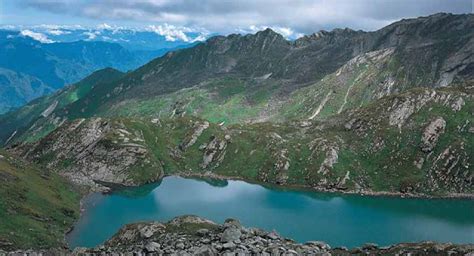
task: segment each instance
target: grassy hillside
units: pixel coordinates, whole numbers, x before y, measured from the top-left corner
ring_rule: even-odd
[[[79,195],[68,182],[57,174],[24,162],[13,157],[4,150],[0,150],[0,249],[8,250],[18,248],[46,248],[65,246],[64,233],[68,230],[79,215]]]

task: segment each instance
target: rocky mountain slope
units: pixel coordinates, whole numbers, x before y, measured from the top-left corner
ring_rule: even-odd
[[[471,154],[473,144],[473,73],[468,71],[473,63],[469,43],[473,37],[466,29],[473,25],[473,15],[438,14],[425,18],[401,21],[371,33],[342,30],[323,32],[290,43],[269,29],[253,35],[217,37],[191,48],[171,53],[148,64],[134,72],[124,75],[110,69],[97,72],[87,79],[48,98],[44,98],[0,119],[5,128],[0,136],[10,145],[21,144],[12,150],[21,156],[62,173],[78,184],[84,184],[103,190],[105,184],[135,185],[159,179],[162,175],[173,174],[220,176],[328,190],[375,193],[396,193],[444,196],[467,196],[472,193],[473,161]],[[313,83],[301,84],[311,79],[292,69],[304,62],[291,65],[285,62],[303,58],[300,54],[319,53],[308,60],[316,68],[328,60],[323,57],[338,49],[347,62],[328,69],[330,73]],[[415,68],[426,66],[423,60],[442,65],[456,65],[460,70],[451,78],[449,86],[438,81],[444,76],[438,68],[426,73]],[[352,56],[346,46],[362,39],[371,51]],[[231,58],[233,64],[229,71],[221,70]],[[441,50],[449,56],[463,56],[439,59]],[[425,49],[425,59],[417,55],[421,48]],[[186,79],[194,81],[197,85],[187,84]],[[139,90],[147,91],[147,96],[140,95]],[[465,31],[461,37],[453,36]],[[452,40],[458,40],[454,48]]]
[[[241,125],[223,126],[200,119],[184,117],[160,118],[90,118],[66,122],[45,137],[33,143],[22,144],[9,149],[18,155],[64,174],[76,183],[94,186],[112,183],[134,185],[159,179],[163,175],[174,174],[237,178],[255,181],[314,188],[321,190],[334,190],[364,193],[400,193],[420,195],[451,196],[472,195],[473,165],[472,153],[474,144],[474,119],[472,111],[474,104],[473,88],[444,88],[440,89],[414,89],[401,94],[382,98],[365,107],[346,111],[322,121],[308,120],[284,123],[261,123]]]
[[[52,114],[63,119],[98,116],[166,117],[175,113],[195,116],[217,123],[233,124],[247,122],[277,121],[284,122],[289,119],[314,118],[320,119],[340,112],[345,109],[366,105],[381,97],[419,87],[463,86],[472,82],[474,15],[437,14],[427,17],[400,21],[374,32],[345,30],[323,31],[291,42],[269,29],[253,35],[235,35],[214,37],[191,48],[175,51],[153,61],[118,80],[95,88],[64,108],[56,109]],[[14,126],[0,131],[0,141],[4,143],[19,127]],[[0,122],[18,122],[10,117]],[[54,99],[49,100],[50,105],[54,103]]]

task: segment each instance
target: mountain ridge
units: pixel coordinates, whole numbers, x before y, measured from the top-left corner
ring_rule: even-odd
[[[400,21],[374,32],[353,31],[345,29],[319,33],[291,42],[269,29],[252,35],[217,36],[189,48],[168,53],[131,72],[125,73],[109,68],[97,71],[88,77],[51,95],[39,98],[19,109],[0,116],[0,142],[7,151],[0,151],[10,161],[18,160],[33,166],[36,174],[42,169],[64,178],[83,192],[104,192],[125,186],[136,186],[157,181],[168,175],[238,179],[259,183],[329,192],[436,198],[474,198],[474,162],[474,69],[474,15],[439,14],[418,19]],[[0,238],[0,248],[20,248],[7,239],[4,247]],[[6,193],[5,201],[16,202],[14,195]],[[20,217],[33,218],[27,213],[21,212]],[[4,230],[4,234],[14,230],[10,227]],[[66,211],[62,216],[71,220]],[[63,183],[54,183],[61,188]]]
[[[7,142],[21,156],[73,174],[80,170],[92,176],[113,177],[109,174],[89,173],[87,164],[107,163],[103,156],[84,152],[78,155],[66,147],[62,152],[53,150],[91,139],[80,138],[68,133],[80,129],[94,140],[98,154],[110,146],[124,159],[135,159],[138,151],[140,160],[109,169],[130,173],[117,181],[104,178],[109,183],[140,184],[143,180],[133,174],[138,165],[143,167],[142,178],[148,181],[181,170],[203,170],[223,176],[239,176],[247,179],[272,183],[303,185],[321,189],[383,191],[435,195],[454,193],[471,193],[472,173],[468,169],[473,159],[463,153],[471,147],[470,128],[472,122],[468,110],[472,104],[472,73],[468,72],[474,61],[468,42],[473,41],[474,33],[466,29],[474,25],[474,15],[455,15],[441,14],[424,18],[398,22],[375,32],[360,32],[344,29],[326,33],[304,46],[297,42],[291,42],[269,29],[250,35],[216,36],[191,48],[168,53],[129,73],[113,75],[113,70],[103,70],[104,78],[99,81],[85,82],[63,90],[52,97],[41,100],[41,107],[25,108],[19,112],[0,118],[0,123],[8,128],[0,133],[3,143]],[[248,168],[248,173],[235,173],[235,162],[244,155],[238,155],[229,163],[226,147],[236,147],[236,152],[244,152],[256,135],[266,147]],[[423,137],[445,141],[438,146],[432,145],[440,160],[458,153],[458,160],[449,171],[419,151]],[[387,154],[401,151],[399,162],[409,174],[403,179],[393,166],[386,165]],[[448,86],[437,82],[443,76],[439,71],[447,63],[457,67]],[[393,174],[393,185],[381,184],[377,172],[380,167]],[[211,139],[201,141],[202,149],[187,149],[186,141],[198,141],[203,132]],[[63,158],[68,164],[44,161],[44,156],[55,155],[60,159],[63,152],[70,152]],[[246,129],[247,133],[233,144],[225,138]],[[123,149],[118,134],[136,142]],[[370,164],[363,152],[380,150]],[[452,179],[450,172],[455,168],[464,179]],[[73,177],[77,180],[95,186],[89,177]],[[346,186],[348,169],[357,177]],[[157,135],[157,131],[172,134],[172,141]],[[153,136],[164,141],[162,146],[152,142]],[[401,139],[398,134],[402,130],[411,135]],[[428,180],[438,186],[431,191],[427,184]],[[307,74],[305,70],[321,71],[315,76]],[[381,145],[369,144],[369,138],[379,141]],[[160,167],[148,173],[147,165]],[[305,152],[307,159],[297,157],[298,152]],[[166,124],[156,128],[149,121]],[[452,38],[461,31],[465,31],[464,36]],[[435,65],[425,66],[440,56]],[[451,187],[443,186],[442,182],[451,183]],[[359,146],[351,146],[350,141],[357,142]],[[80,95],[75,91],[87,88]],[[94,133],[101,126],[100,136]],[[52,146],[50,140],[61,144]],[[84,161],[86,155],[94,158]],[[465,128],[455,129],[454,124]],[[380,135],[384,130],[386,138]]]

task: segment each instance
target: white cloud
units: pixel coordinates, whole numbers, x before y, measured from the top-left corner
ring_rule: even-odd
[[[176,41],[178,40],[186,42],[190,42],[201,41],[205,40],[205,35],[201,34],[194,38],[192,38],[185,33],[191,33],[196,31],[192,29],[187,27],[180,27],[172,25],[166,23],[162,25],[151,25],[147,27],[147,30],[150,31],[154,32],[159,35],[164,36],[167,41]]]
[[[99,24],[97,27],[97,29],[106,30],[112,30],[113,28],[112,26],[106,23],[101,23],[103,24]]]
[[[86,40],[93,40],[97,38],[97,36],[101,34],[100,31],[85,31],[87,32],[83,32],[83,36],[84,35],[88,37]]]
[[[22,0],[22,5],[45,11],[62,15],[68,15],[103,21],[114,21],[146,24],[150,22],[154,24],[172,24],[178,27],[201,27],[217,33],[224,34],[232,32],[237,28],[248,28],[253,25],[258,27],[269,26],[275,29],[282,28],[279,32],[289,37],[296,37],[298,33],[313,33],[322,29],[329,30],[348,27],[354,29],[373,30],[378,29],[394,20],[429,15],[437,12],[472,13],[472,0],[385,0],[381,1],[367,0],[245,0],[232,1],[212,0],[189,1],[183,0],[106,0],[102,1],[76,0],[49,1],[41,0]],[[161,32],[171,40],[184,39],[183,35],[173,29],[162,27]]]
[[[22,30],[20,33],[21,35],[30,37],[42,43],[53,43],[54,41],[50,39],[45,35],[41,33],[37,32],[34,32],[30,30]]]
[[[248,33],[255,33],[266,29],[269,28],[276,32],[280,34],[287,39],[293,40],[303,36],[305,34],[299,33],[297,32],[292,29],[287,27],[273,26],[260,26],[252,25],[247,28],[242,28],[235,30],[239,33],[247,34]]]
[[[70,31],[66,31],[58,29],[50,29],[52,30],[47,30],[46,33],[57,36],[66,34],[70,34],[71,33]]]

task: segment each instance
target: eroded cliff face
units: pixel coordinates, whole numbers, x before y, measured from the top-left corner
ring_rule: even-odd
[[[12,150],[18,152],[21,156],[31,161],[43,164],[46,168],[58,171],[62,175],[66,177],[73,183],[86,186],[95,191],[102,191],[107,189],[104,185],[111,184],[130,186],[158,180],[163,175],[161,165],[152,158],[148,150],[144,145],[143,135],[139,131],[129,130],[119,122],[97,118],[87,120],[81,119],[66,123],[42,140],[32,145],[25,144]],[[150,170],[150,173],[143,173],[142,169]]]

